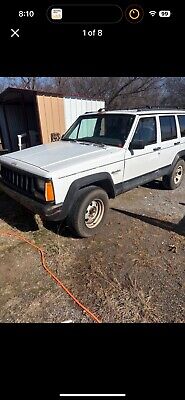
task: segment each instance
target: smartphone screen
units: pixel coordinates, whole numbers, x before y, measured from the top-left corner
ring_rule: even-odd
[[[5,355],[6,371],[16,371],[11,375],[12,387],[6,386],[6,393],[23,398],[98,397],[151,398],[165,398],[181,389],[179,363],[179,357],[182,353],[182,328],[184,320],[184,300],[185,122],[184,10],[174,2],[134,0],[46,1],[42,4],[33,0],[25,3],[18,0],[11,4],[4,2],[1,7],[0,43],[0,220],[0,318],[3,340],[7,342]],[[163,379],[164,370],[168,370],[168,377]]]

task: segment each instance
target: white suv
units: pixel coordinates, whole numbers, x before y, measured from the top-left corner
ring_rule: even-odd
[[[40,214],[43,218],[54,221],[66,221],[80,237],[88,237],[96,233],[104,221],[108,211],[109,198],[113,198],[119,194],[158,178],[163,177],[164,186],[169,189],[176,189],[183,179],[185,154],[185,110],[143,109],[108,111],[101,110],[97,113],[87,113],[79,117],[64,135],[61,141],[42,145],[7,154],[0,157],[1,169],[1,177],[0,186],[5,192],[35,213]]]

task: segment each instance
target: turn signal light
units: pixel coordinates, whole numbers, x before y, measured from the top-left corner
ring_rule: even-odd
[[[54,201],[54,193],[53,186],[52,182],[45,182],[45,200],[48,201]]]

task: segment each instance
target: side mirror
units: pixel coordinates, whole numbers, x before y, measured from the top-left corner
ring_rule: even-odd
[[[134,140],[136,141],[131,142],[129,146],[129,150],[142,149],[144,149],[145,145],[144,141],[142,140]]]

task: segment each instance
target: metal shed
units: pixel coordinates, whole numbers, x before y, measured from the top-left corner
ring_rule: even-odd
[[[20,149],[18,135],[21,140],[23,148],[37,145],[43,143],[48,143],[59,138],[69,127],[79,115],[87,111],[96,111],[100,108],[105,107],[105,102],[98,100],[92,100],[72,98],[67,98],[63,97],[58,94],[26,89],[8,88],[0,94],[0,146],[5,150],[9,152],[15,151]]]

